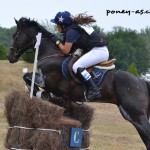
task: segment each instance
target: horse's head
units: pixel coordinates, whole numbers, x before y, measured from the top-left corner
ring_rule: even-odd
[[[17,28],[14,34],[13,35],[13,40],[12,47],[10,49],[9,53],[8,58],[10,62],[10,63],[14,63],[18,61],[19,57],[27,50],[30,49],[34,49],[34,47],[36,40],[36,36],[38,32],[38,29],[34,27],[39,25],[36,23],[38,22],[32,21],[29,19],[24,18],[20,18],[20,19],[18,22],[15,18],[16,25],[17,23]]]

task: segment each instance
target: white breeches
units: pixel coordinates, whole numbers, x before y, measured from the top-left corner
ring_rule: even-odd
[[[77,73],[77,68],[79,67],[83,68],[87,68],[91,66],[95,65],[103,61],[107,61],[109,57],[109,52],[106,46],[102,47],[96,47],[92,49],[87,53],[85,54],[75,62],[72,68],[75,73]]]

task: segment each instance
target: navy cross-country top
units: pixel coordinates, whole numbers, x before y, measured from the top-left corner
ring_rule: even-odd
[[[66,42],[73,43],[79,42],[78,41],[80,37],[80,35],[79,31],[78,31],[74,29],[69,29],[67,33],[66,34]]]

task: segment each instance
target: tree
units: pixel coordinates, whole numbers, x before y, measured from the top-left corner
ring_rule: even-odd
[[[150,27],[146,27],[145,31],[144,29],[141,29],[140,35],[142,39],[143,37],[143,41],[144,40],[146,44],[146,49],[147,47],[149,54],[148,52],[149,59],[150,57]],[[150,58],[149,60],[149,65],[150,63]]]
[[[106,35],[106,32],[105,34],[104,29],[99,27],[100,26],[94,25],[92,26],[97,33],[102,35]]]
[[[145,29],[141,29],[141,30],[140,34],[146,36],[146,35],[150,35],[150,27],[147,26]]]
[[[11,47],[12,34],[15,32],[16,27],[13,27],[9,29],[0,27],[0,43],[1,43],[7,48]]]
[[[110,57],[114,58],[114,56],[117,60],[116,67],[118,69],[127,70],[131,63],[132,65],[132,62],[136,66],[139,73],[139,74],[147,72],[147,71],[149,67],[149,60],[148,51],[146,47],[146,45],[144,41],[139,35],[137,32],[129,29],[118,28],[117,30],[116,27],[114,32],[112,32],[108,33],[107,36],[109,40],[109,45],[108,47],[110,51]]]
[[[1,43],[0,45],[0,60],[5,60],[7,57],[6,49]]]
[[[49,31],[53,33],[56,33],[57,29],[56,25],[53,25],[49,20],[45,19],[44,22],[42,19],[41,24],[41,25]]]
[[[127,71],[138,77],[139,77],[138,71],[137,70],[137,66],[136,68],[135,64],[132,63],[129,67]]]
[[[34,62],[34,58],[35,56],[34,52],[31,51],[33,50],[28,50],[27,52],[22,55],[22,59],[27,62],[29,63],[33,63]]]

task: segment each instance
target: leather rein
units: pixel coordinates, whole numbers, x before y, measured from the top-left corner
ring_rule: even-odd
[[[19,53],[20,55],[20,51],[21,53],[22,51],[30,46],[34,45],[36,43],[36,39],[31,39],[33,40],[24,46],[18,49],[17,47],[10,47],[10,52],[14,52],[13,53],[16,57]],[[61,57],[66,56],[62,53],[57,54],[59,53],[55,54],[43,57],[38,60],[39,61],[41,61],[48,58],[55,57]],[[19,31],[15,38],[17,38],[20,32]],[[47,38],[41,38],[44,39],[49,39]]]
[[[64,54],[60,54],[56,53],[58,54],[49,55],[41,58],[37,61],[41,61],[48,58],[55,57],[61,57],[66,56]]]

